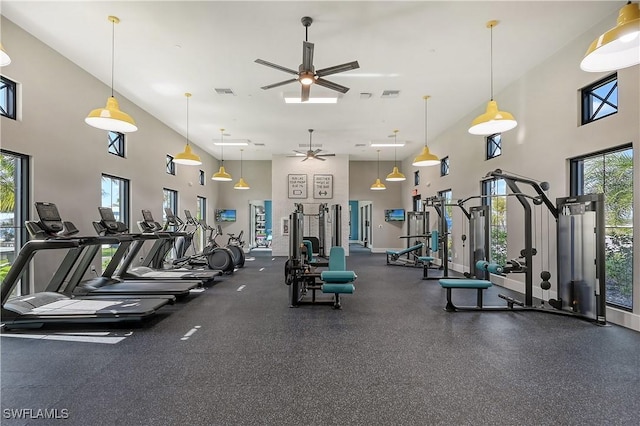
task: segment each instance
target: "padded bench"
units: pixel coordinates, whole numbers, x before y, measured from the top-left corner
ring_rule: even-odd
[[[475,309],[482,309],[483,305],[483,290],[489,288],[493,285],[491,281],[474,279],[440,279],[439,283],[446,291],[447,304],[445,310],[449,312],[455,312],[458,308],[452,303],[451,290],[455,288],[470,289],[477,289],[477,303]]]
[[[398,261],[401,256],[418,250],[424,247],[424,243],[419,243],[415,245],[402,250],[386,250],[387,264],[392,264],[390,263]]]

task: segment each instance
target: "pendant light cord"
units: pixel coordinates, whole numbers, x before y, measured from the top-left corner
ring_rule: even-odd
[[[379,154],[380,150],[377,150],[377,177],[379,180],[380,173],[379,168],[380,170],[380,166],[379,162],[380,162],[379,158]]]
[[[397,145],[396,147],[397,141],[397,131],[398,130],[394,131],[394,167],[397,167],[397,155],[396,157],[397,151]]]
[[[425,124],[424,139],[425,141],[424,146],[427,147],[428,145],[427,134],[428,136],[428,121],[427,119],[428,115],[427,102],[429,98],[429,96],[424,96],[425,102]]]
[[[493,102],[493,95],[494,91],[493,86],[493,27],[496,25],[491,25],[490,28],[490,88],[491,92],[490,94],[490,98]]]
[[[243,176],[243,149],[239,150],[241,151],[241,179]]]
[[[115,49],[115,20],[112,20],[112,42],[111,63],[112,61],[111,68],[111,97],[114,97],[114,67],[115,57],[114,53]]]
[[[186,144],[189,145],[189,97],[192,96],[188,93],[184,95],[187,97],[186,112]]]

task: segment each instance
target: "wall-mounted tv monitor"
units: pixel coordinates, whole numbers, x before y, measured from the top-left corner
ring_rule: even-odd
[[[405,210],[403,209],[389,209],[385,210],[385,221],[389,222],[398,221],[405,221]]]
[[[234,209],[217,209],[215,213],[215,218],[216,222],[235,222],[236,220],[236,210]]]

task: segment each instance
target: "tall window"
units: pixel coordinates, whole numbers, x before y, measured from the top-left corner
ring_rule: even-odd
[[[616,113],[618,110],[618,95],[617,72],[600,80],[581,90],[582,96],[582,125],[586,124]]]
[[[198,196],[197,199],[197,205],[196,220],[204,219],[206,223],[206,216],[207,202],[206,198]],[[206,245],[206,237],[207,239],[206,231],[199,227],[198,228],[194,240],[194,244],[199,244],[198,251],[202,251],[202,250]]]
[[[15,120],[17,116],[16,109],[17,101],[17,83],[3,76],[0,76],[0,115]]]
[[[109,175],[103,174],[101,180],[101,207],[110,207],[113,211],[116,220],[124,223],[129,227],[129,180]],[[103,271],[110,261],[118,245],[102,245],[102,256],[101,263]]]
[[[170,189],[164,188],[163,191],[163,222],[167,223],[166,222],[167,217],[164,211],[165,208],[170,208],[174,214],[177,214],[178,208],[178,192]]]
[[[4,279],[21,247],[27,240],[26,228],[22,225],[28,218],[29,206],[29,169],[29,160],[27,156],[3,150],[0,150],[0,281]],[[23,276],[21,283],[14,290],[13,295],[27,294],[29,290],[29,280],[27,276]]]
[[[507,189],[506,182],[501,179],[491,179],[483,182],[482,190],[483,200],[483,204],[488,205],[490,209],[490,257],[489,261],[502,265],[506,264],[507,258]]]
[[[108,134],[108,152],[123,158],[125,157],[125,134],[118,132],[110,131],[106,134]]]
[[[486,137],[486,159],[488,160],[496,157],[501,155],[501,148],[502,150],[501,141],[501,134],[497,133],[499,134],[494,134]]]
[[[631,310],[633,306],[633,183],[633,150],[630,145],[613,150],[571,160],[571,189],[572,195],[599,193],[605,193],[605,241],[606,263],[605,273],[606,279],[606,302],[611,305]]]
[[[168,174],[175,175],[176,173],[176,169],[174,161],[174,157],[170,155],[166,155],[166,173]]]
[[[448,190],[439,191],[438,195],[443,201],[443,209],[444,219],[447,224],[448,231],[451,232],[453,224],[453,206],[446,204],[452,204],[452,192],[449,188]],[[450,262],[452,258],[452,248],[451,239],[447,237],[447,255]],[[442,230],[439,231],[442,232]]]

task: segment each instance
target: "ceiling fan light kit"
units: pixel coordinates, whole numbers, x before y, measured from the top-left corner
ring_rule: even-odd
[[[112,47],[111,51],[112,55],[111,60],[112,67],[111,74],[111,95],[107,100],[105,107],[92,110],[85,119],[86,124],[99,129],[123,133],[136,132],[138,129],[132,117],[119,109],[119,105],[114,96],[114,70],[114,55],[115,33],[115,25],[120,22],[119,18],[109,15],[108,19],[112,24]]]
[[[468,131],[471,134],[488,136],[493,134],[500,133],[513,129],[517,126],[517,122],[512,114],[499,110],[496,102],[493,97],[493,28],[498,24],[498,20],[492,20],[487,22],[486,27],[490,29],[491,34],[490,53],[490,66],[491,96],[486,108],[485,112],[474,119]]]
[[[313,64],[314,44],[308,41],[308,29],[314,20],[310,17],[304,17],[300,20],[305,28],[305,40],[303,43],[303,55],[302,64],[299,65],[298,71],[257,58],[254,62],[297,76],[277,83],[261,87],[266,90],[298,81],[301,85],[301,94],[300,98],[301,102],[308,102],[310,98],[310,86],[314,84],[342,93],[346,93],[349,88],[327,80],[322,77],[359,68],[358,62],[354,61],[322,69],[316,71]]]
[[[302,161],[305,161],[311,158],[323,161],[325,161],[324,157],[328,157],[335,156],[335,154],[319,154],[323,150],[319,148],[315,150],[312,149],[312,134],[315,129],[308,129],[309,135],[309,149],[305,152],[294,150],[295,154],[290,157],[304,157]]]

